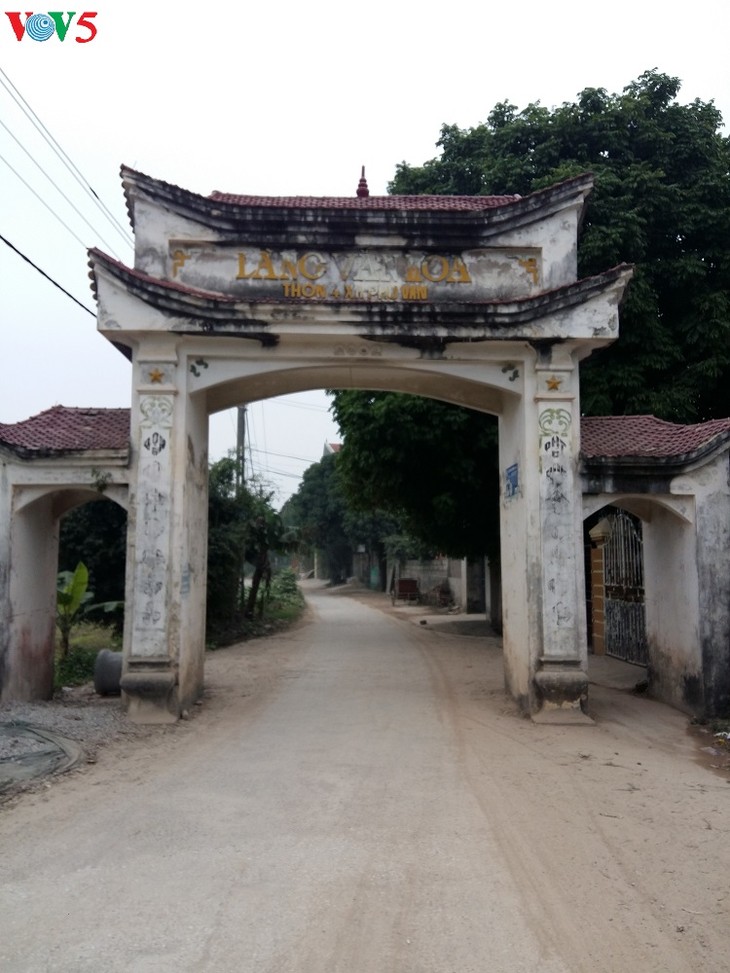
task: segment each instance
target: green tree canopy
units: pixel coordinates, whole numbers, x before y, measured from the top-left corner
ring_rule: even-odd
[[[722,117],[712,102],[679,103],[680,80],[654,70],[643,74],[617,95],[600,88],[584,89],[573,102],[550,109],[535,103],[520,111],[511,103],[497,103],[484,123],[468,130],[444,124],[438,143],[442,154],[421,166],[399,165],[389,190],[399,194],[526,194],[588,170],[595,174],[595,188],[588,201],[579,248],[579,275],[584,278],[623,262],[635,264],[635,275],[622,308],[619,341],[591,356],[581,367],[582,410],[589,414],[651,413],[671,421],[692,422],[730,415],[730,384],[727,379],[730,362],[730,141],[722,134]]]
[[[498,473],[496,449],[496,421],[488,415],[416,396],[384,392],[346,391],[333,392],[333,413],[344,436],[344,445],[338,457],[338,470],[349,505],[356,511],[383,510],[428,550],[456,556],[474,555],[496,550],[498,541]]]
[[[401,163],[388,190],[397,194],[527,194],[590,170],[596,186],[588,201],[579,242],[579,276],[587,277],[626,261],[636,267],[622,310],[619,340],[581,364],[582,410],[589,414],[651,413],[671,421],[690,422],[730,415],[730,143],[721,131],[722,119],[712,102],[679,103],[680,80],[655,71],[647,72],[616,95],[599,88],[584,89],[574,102],[549,109],[536,102],[521,111],[508,102],[496,104],[484,123],[468,129],[444,124],[438,143],[442,154],[419,167]],[[494,426],[487,417],[432,401],[393,394],[345,391],[334,393],[334,412],[345,439],[339,466],[349,500],[360,508],[383,507],[430,548],[456,555],[494,552],[497,533],[497,469]]]

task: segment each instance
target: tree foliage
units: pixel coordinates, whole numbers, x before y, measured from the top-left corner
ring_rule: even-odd
[[[527,194],[587,171],[594,172],[595,188],[587,203],[579,246],[579,276],[588,277],[623,262],[633,263],[636,271],[621,311],[621,338],[581,364],[582,410],[589,414],[651,413],[676,422],[694,422],[730,414],[730,143],[721,132],[721,115],[711,102],[678,103],[679,80],[654,70],[647,72],[616,95],[599,88],[584,89],[573,102],[550,109],[535,102],[521,111],[508,102],[496,104],[484,123],[468,129],[444,124],[438,143],[442,154],[419,167],[401,163],[388,189],[396,194]],[[497,534],[497,468],[494,425],[487,417],[437,402],[389,393],[340,391],[334,394],[334,412],[345,439],[338,466],[349,501],[359,508],[383,507],[427,546],[452,555],[494,553]]]
[[[338,470],[348,501],[356,511],[383,510],[428,550],[456,556],[473,555],[496,549],[498,534],[498,472],[496,450],[496,422],[492,417],[442,402],[397,393],[343,390],[333,393],[333,412],[345,440],[338,458]]]
[[[121,603],[117,601],[94,603],[94,593],[89,588],[89,572],[84,562],[79,562],[73,571],[60,571],[57,576],[56,623],[60,638],[60,657],[63,662],[69,657],[71,633],[78,624],[99,612],[113,612],[120,608]]]
[[[236,458],[226,457],[211,465],[209,473],[209,510],[207,607],[209,628],[230,627],[238,614],[252,618],[261,582],[268,584],[271,579],[270,554],[284,544],[284,529],[281,519],[270,503],[272,495],[263,486],[255,484],[246,486],[238,482]],[[244,582],[244,566],[247,561],[254,569],[251,584],[246,593]]]
[[[306,470],[297,493],[290,497],[282,509],[282,519],[296,533],[301,551],[310,552],[317,548],[324,554],[331,579],[335,581],[345,579],[352,571],[354,550],[361,545],[377,555],[383,555],[383,538],[397,529],[397,522],[372,506],[358,507],[351,500],[340,472],[340,453],[327,455]]]
[[[347,527],[347,504],[336,475],[336,454],[329,454],[306,469],[297,492],[287,502],[282,509],[282,516],[286,524],[296,531],[300,549],[306,551],[321,550],[325,556],[331,579],[335,581],[343,579],[352,572],[352,545]]]
[[[389,191],[400,194],[526,194],[589,170],[595,174],[595,188],[589,199],[579,246],[579,276],[591,276],[624,261],[635,265],[635,275],[622,308],[620,337],[615,344],[594,354],[581,367],[583,411],[592,414],[651,413],[671,421],[692,422],[730,415],[730,383],[726,382],[730,360],[730,141],[721,133],[722,117],[712,102],[677,103],[681,81],[655,70],[646,72],[617,95],[600,88],[584,89],[573,102],[550,109],[535,103],[520,111],[508,102],[497,104],[484,123],[468,130],[444,124],[438,143],[442,154],[417,168],[401,162]]]
[[[126,511],[115,503],[107,500],[99,500],[74,508],[61,519],[59,547],[59,567],[63,570],[70,570],[81,561],[87,566],[89,574],[89,585],[101,601],[123,600],[125,592],[125,575],[127,516]]]

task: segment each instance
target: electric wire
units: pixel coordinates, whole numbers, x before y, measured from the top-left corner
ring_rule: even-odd
[[[0,160],[6,164],[6,165],[29,190],[63,226],[86,251],[87,245],[35,190],[17,171],[8,161],[5,157],[0,154]]]
[[[329,407],[321,406],[302,402],[290,401],[286,401],[285,399],[277,400],[277,404],[291,408],[301,409],[314,411],[329,412]]]
[[[95,235],[98,233],[97,229],[91,224],[72,201],[46,171],[1,119],[0,124],[43,175],[66,201],[72,209],[77,215]],[[113,247],[101,234],[98,234],[101,241],[117,259],[122,260],[119,254]],[[3,158],[7,166],[9,163]]]
[[[251,446],[248,448],[254,452],[261,453],[267,456],[274,456],[278,458],[283,458],[306,463],[314,465],[319,460],[288,454],[284,454],[266,449],[266,448],[261,449],[257,447]]]
[[[134,242],[131,236],[104,203],[85,177],[37,115],[23,96],[4,71],[0,68],[0,83],[49,145],[62,163],[93,202],[129,246],[134,246]]]
[[[34,268],[39,273],[80,307],[96,319],[96,314],[82,303],[39,267],[0,233],[0,239],[11,249]]]

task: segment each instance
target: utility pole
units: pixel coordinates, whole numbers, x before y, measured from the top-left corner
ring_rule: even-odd
[[[237,407],[237,433],[235,479],[236,497],[240,499],[242,490],[245,485],[245,435],[247,406],[245,404]],[[245,539],[241,548],[240,571],[238,582],[238,597],[239,609],[243,610],[246,603],[245,570]]]
[[[245,404],[237,407],[237,434],[236,457],[236,475],[235,479],[237,491],[245,485],[245,434],[247,406]]]

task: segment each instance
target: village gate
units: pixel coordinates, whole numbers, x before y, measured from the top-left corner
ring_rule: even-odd
[[[134,269],[94,250],[90,252],[100,331],[133,362],[128,557],[123,689],[132,716],[141,721],[174,720],[200,696],[203,686],[207,517],[208,415],[241,403],[311,388],[383,389],[425,395],[499,416],[504,654],[507,687],[525,711],[542,720],[579,720],[587,688],[581,497],[579,482],[579,360],[618,336],[618,307],[631,270],[620,266],[592,279],[577,281],[577,232],[592,178],[581,176],[526,197],[369,197],[364,178],[352,198],[200,196],[125,168],[121,171],[136,240]]]

